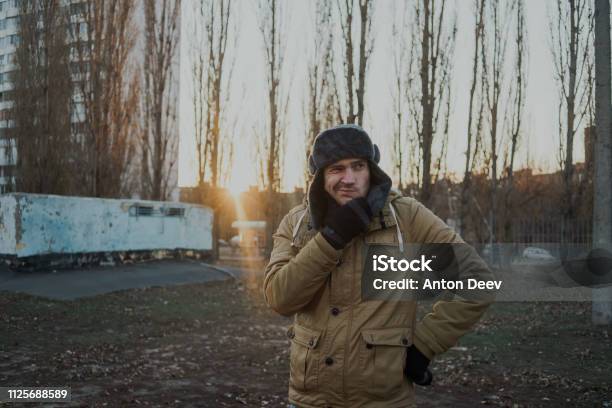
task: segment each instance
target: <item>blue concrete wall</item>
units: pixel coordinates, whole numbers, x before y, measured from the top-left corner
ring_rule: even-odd
[[[22,257],[49,254],[59,254],[170,249],[212,250],[212,210],[206,207],[181,203],[138,200],[121,200],[25,194],[0,195],[0,254]],[[138,206],[153,210],[151,215],[141,215],[149,211],[138,211]],[[168,207],[175,211],[182,215],[168,215]]]
[[[16,229],[15,217],[16,201],[14,197],[10,195],[2,195],[0,198],[0,254],[14,254],[16,247],[16,236],[15,227]]]

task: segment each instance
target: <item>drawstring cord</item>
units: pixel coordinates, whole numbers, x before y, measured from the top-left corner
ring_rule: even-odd
[[[292,244],[292,246],[295,246],[295,241],[298,234],[299,230],[301,226],[302,221],[308,211],[308,209],[306,209],[300,217],[297,222],[296,226],[293,231]]]
[[[393,205],[390,201],[389,206],[390,210],[393,217],[395,221],[396,227],[397,236],[399,245],[400,252],[403,253],[404,251],[404,245],[402,236],[399,224],[399,222]]]

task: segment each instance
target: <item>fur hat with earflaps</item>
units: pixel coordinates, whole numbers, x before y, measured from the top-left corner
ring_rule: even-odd
[[[373,143],[365,130],[359,126],[351,124],[343,124],[322,131],[315,139],[310,157],[308,161],[310,173],[314,176],[310,184],[308,192],[308,204],[313,227],[318,230],[323,227],[323,221],[327,210],[328,200],[333,200],[324,189],[324,168],[338,161],[349,158],[362,158],[368,161],[370,172],[370,187],[367,198],[372,213],[376,215],[384,205],[390,190],[392,182],[388,175],[378,166],[380,155],[378,147]]]

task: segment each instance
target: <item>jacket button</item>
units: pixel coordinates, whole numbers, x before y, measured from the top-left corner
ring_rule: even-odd
[[[337,316],[340,312],[340,311],[337,307],[333,307],[331,310],[331,312],[333,316]]]
[[[333,364],[334,361],[333,358],[329,357],[328,356],[325,360],[325,364],[329,366]]]
[[[309,344],[308,342],[309,346],[313,346],[314,344],[314,340],[312,339],[310,339]]]
[[[367,343],[366,346],[367,349],[372,349],[373,347],[373,345],[369,343]]]
[[[408,340],[406,338],[402,338],[401,341],[403,345],[407,345],[408,344]]]
[[[343,262],[343,259],[341,258],[336,261],[336,266],[340,266]]]

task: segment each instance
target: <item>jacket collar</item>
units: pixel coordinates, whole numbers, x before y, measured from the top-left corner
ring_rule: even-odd
[[[378,214],[375,214],[370,223],[367,231],[369,232],[385,228],[391,227],[396,225],[396,220],[391,211],[390,207],[395,199],[400,198],[401,194],[392,188],[389,193],[386,199],[385,203],[383,207]]]

